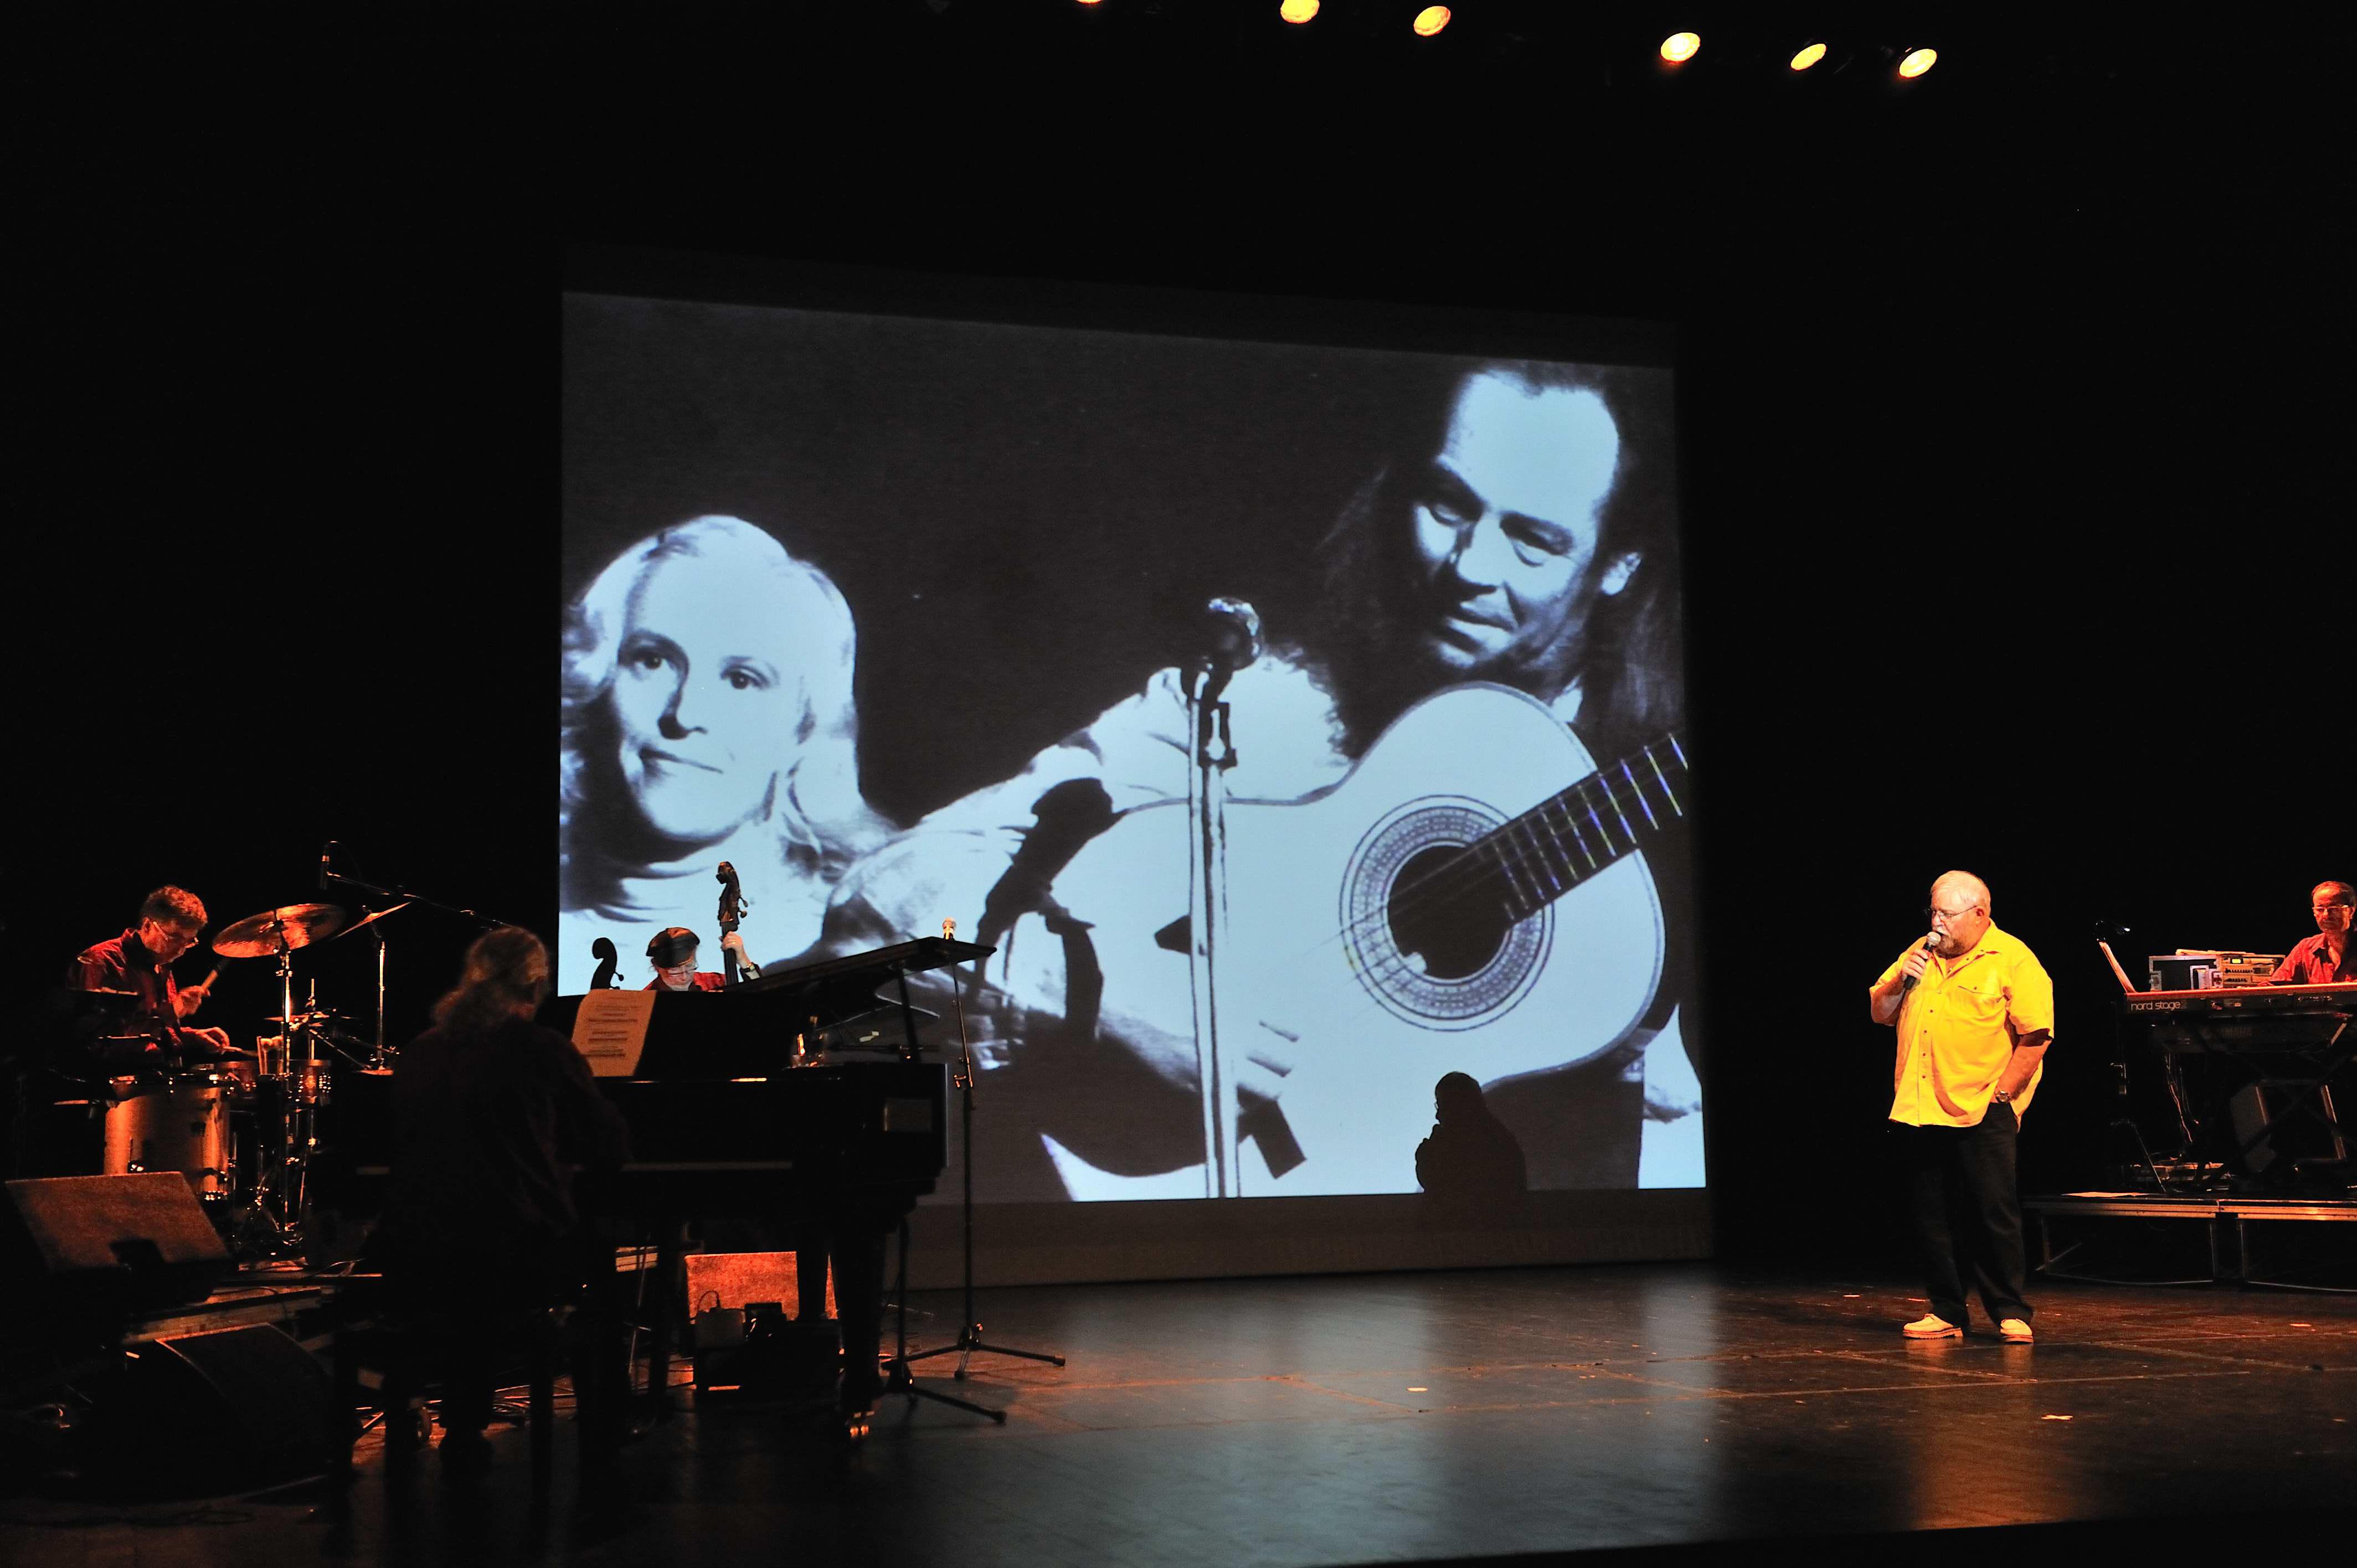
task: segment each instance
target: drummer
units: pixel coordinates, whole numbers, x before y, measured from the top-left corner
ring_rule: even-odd
[[[194,946],[208,917],[196,895],[169,884],[151,892],[142,903],[136,924],[117,937],[91,946],[77,956],[68,983],[81,991],[130,993],[135,999],[125,1004],[135,1019],[119,1036],[125,1047],[102,1064],[112,1072],[166,1068],[236,1055],[223,1029],[185,1024],[207,1000],[208,985],[180,988],[170,966]]]
[[[648,944],[646,953],[656,977],[644,988],[651,991],[716,992],[726,988],[726,978],[719,972],[700,971],[697,967],[698,936],[687,928],[673,927],[662,929]],[[723,947],[733,947],[742,960],[741,938],[733,931],[724,936]]]

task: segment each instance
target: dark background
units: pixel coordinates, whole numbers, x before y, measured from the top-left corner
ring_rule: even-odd
[[[2060,1038],[2022,1148],[2031,1187],[2094,1178],[2113,1101],[2096,916],[2127,921],[2132,953],[2205,943],[2278,950],[2306,933],[2309,884],[2347,876],[2348,579],[2337,467],[2350,417],[2340,214],[2350,196],[2322,33],[2295,56],[2124,5],[2009,32],[1962,7],[1871,8],[1885,42],[1918,32],[1943,51],[1931,78],[1898,91],[1865,53],[1838,77],[1795,82],[1705,14],[1697,68],[1669,80],[1644,63],[1657,25],[1642,8],[1466,5],[1440,39],[1415,41],[1391,8],[1334,1],[1309,28],[1285,28],[1269,5],[873,4],[784,9],[127,13],[20,31],[9,98],[30,180],[14,328],[15,524],[7,596],[25,701],[9,746],[20,806],[5,856],[7,990],[23,998],[166,878],[195,887],[221,921],[310,894],[329,836],[379,876],[544,928],[553,919],[558,301],[568,242],[769,256],[909,293],[995,289],[1010,315],[1052,315],[1074,287],[1232,292],[1361,312],[1372,345],[1394,306],[1671,321],[1679,329],[1691,685],[1702,757],[1703,967],[1718,1236],[1728,1254],[1889,1257],[1878,1151],[1889,1038],[1863,1021],[1862,987],[1911,936],[1932,875],[1974,869],[2059,982]],[[394,1034],[414,1027],[464,946],[461,923],[414,912],[395,938]],[[317,958],[324,994],[360,1011],[366,950]],[[232,972],[219,1004],[234,1028],[264,1011],[265,975]]]

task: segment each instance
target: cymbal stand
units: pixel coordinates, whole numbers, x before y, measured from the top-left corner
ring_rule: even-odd
[[[905,1393],[911,1401],[926,1398],[985,1415],[1003,1425],[1006,1414],[917,1384],[910,1369],[916,1361],[951,1354],[959,1356],[952,1378],[964,1381],[972,1355],[978,1353],[1015,1357],[1064,1367],[1067,1359],[1056,1354],[995,1345],[985,1341],[975,1315],[974,1249],[974,1068],[963,1003],[963,989],[952,970],[952,993],[959,1032],[959,1062],[953,1083],[960,1094],[962,1139],[962,1190],[963,1308],[960,1331],[953,1344],[911,1354],[906,1348],[908,1225],[902,1221],[900,1245],[899,1340],[894,1357],[887,1363],[887,1391]],[[943,937],[953,937],[954,921],[944,921]],[[979,984],[978,968],[973,979]]]
[[[389,1066],[386,1027],[386,1015],[388,946],[381,922],[375,929],[376,960],[376,997],[375,1027],[371,1068],[382,1070]]]
[[[296,1019],[292,1002],[292,950],[282,929],[276,935],[276,972],[281,991],[280,1026],[282,1059],[290,1070],[281,1074],[284,1097],[278,1137],[265,1146],[251,1201],[241,1219],[238,1234],[244,1235],[257,1219],[268,1234],[260,1250],[267,1256],[280,1256],[301,1250],[300,1211],[306,1184],[303,1180],[310,1128],[307,1109],[297,1104],[291,1084],[300,1079],[293,1069]],[[296,1154],[298,1130],[306,1153]]]

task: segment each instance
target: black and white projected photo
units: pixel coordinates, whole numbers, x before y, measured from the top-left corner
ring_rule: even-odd
[[[974,1195],[984,1202],[1427,1192],[1476,1208],[1520,1189],[1701,1187],[1703,1096],[1686,1012],[1693,928],[1672,372],[1662,366],[1573,364],[574,295],[565,304],[560,991],[585,991],[609,940],[626,986],[655,981],[650,941],[671,927],[696,935],[695,972],[724,970],[716,867],[731,864],[743,889],[742,956],[765,970],[942,932],[996,947],[979,976],[942,970],[916,988],[932,1045],[955,1051],[960,1015],[975,1056]]]

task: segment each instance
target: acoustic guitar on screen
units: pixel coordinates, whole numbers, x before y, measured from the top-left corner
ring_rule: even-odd
[[[1263,1136],[1242,1168],[1242,1196],[1416,1191],[1413,1151],[1431,1125],[1433,1086],[1445,1072],[1462,1071],[1485,1083],[1589,1061],[1629,1034],[1655,1003],[1666,952],[1663,910],[1642,848],[1685,816],[1688,767],[1680,738],[1670,735],[1602,768],[1546,706],[1508,687],[1474,683],[1434,694],[1402,714],[1340,782],[1304,802],[1230,801],[1225,811],[1229,943],[1219,976],[1215,1015],[1237,1050],[1287,1065],[1277,1103],[1299,1152]],[[1134,809],[1085,845],[1056,879],[1057,896],[1071,908],[1107,912],[1093,933],[1107,1006],[1178,1036],[1199,1036],[1185,922],[1192,812],[1184,800]],[[1148,1188],[1059,1148],[1059,1168],[1077,1197],[1147,1197]],[[1178,889],[1176,907],[1154,905],[1139,889]]]

